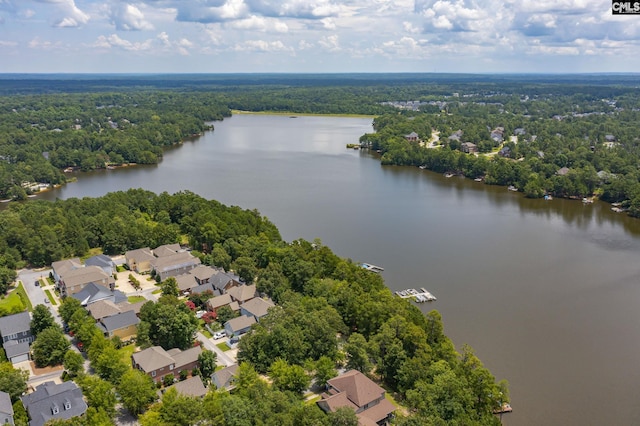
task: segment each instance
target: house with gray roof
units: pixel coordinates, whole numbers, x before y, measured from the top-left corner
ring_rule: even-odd
[[[260,319],[267,315],[269,309],[276,305],[269,299],[265,299],[257,297],[243,303],[240,307],[240,311],[241,315],[254,317],[256,321],[260,322]]]
[[[140,322],[140,320],[132,309],[128,311],[122,312],[101,319],[97,324],[98,328],[102,331],[105,336],[109,338],[117,336],[124,342],[130,341],[136,337],[137,333],[137,326]]]
[[[151,266],[156,275],[158,275],[162,281],[169,277],[174,277],[189,272],[197,266],[201,264],[200,258],[195,257],[188,252],[179,252],[169,255],[155,258],[152,262]]]
[[[2,344],[5,352],[6,357],[12,364],[16,364],[21,362],[30,360],[30,342],[25,341],[23,342],[19,342],[16,340],[10,340]]]
[[[229,391],[233,389],[235,385],[236,376],[238,368],[238,364],[233,364],[213,373],[211,377],[211,381],[216,387],[216,389],[225,389]]]
[[[29,417],[29,426],[42,426],[48,421],[54,419],[60,419],[64,420],[83,415],[87,409],[87,405],[83,398],[82,391],[73,381],[69,381],[58,384],[50,381],[37,386],[34,392],[20,397]]]
[[[228,321],[224,324],[224,328],[226,335],[230,337],[235,336],[239,336],[248,332],[252,328],[250,327],[258,321],[252,316],[245,316],[241,315]]]
[[[193,268],[190,272],[191,275],[193,275],[199,285],[205,284],[210,282],[212,277],[220,272],[216,269],[206,265],[198,265],[197,267]]]
[[[213,295],[218,294],[211,283],[205,283],[207,284],[199,285],[197,286],[192,288],[190,292],[193,294],[201,294],[209,292]]]
[[[183,294],[186,292],[190,292],[194,287],[200,286],[196,280],[195,276],[189,273],[185,273],[187,274],[182,274],[175,277],[179,292]]]
[[[83,306],[87,306],[98,301],[105,300],[109,300],[116,304],[126,301],[127,299],[125,294],[118,290],[112,290],[99,284],[89,283],[79,292],[72,294],[72,297],[78,300]]]
[[[2,337],[2,342],[5,343],[11,340],[15,340],[18,342],[26,342],[30,343],[35,339],[31,333],[30,325],[31,319],[29,312],[25,311],[16,314],[0,317],[0,334]]]
[[[241,285],[241,282],[239,276],[232,274],[224,272],[220,272],[211,278],[211,283],[213,286],[214,292],[217,292],[219,294],[223,294],[227,292],[230,288]]]
[[[99,254],[91,257],[85,260],[85,266],[97,266],[104,270],[107,275],[112,275],[116,270],[116,266],[112,259],[108,256],[103,254]]]
[[[153,250],[153,255],[156,257],[163,257],[173,255],[181,251],[182,250],[179,244],[175,243],[173,244],[168,244],[160,246],[154,249]]]
[[[159,346],[153,346],[142,351],[132,354],[132,366],[150,376],[156,382],[160,382],[164,376],[171,374],[177,379],[181,370],[192,370],[198,366],[198,357],[203,350],[198,346],[182,351],[177,348],[172,349],[168,351]]]
[[[11,402],[10,396],[8,393],[0,391],[0,423],[4,425],[14,425],[14,421],[13,417],[14,413],[13,408]]]

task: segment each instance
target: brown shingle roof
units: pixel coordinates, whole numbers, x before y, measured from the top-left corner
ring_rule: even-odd
[[[362,373],[356,370],[350,370],[342,375],[328,381],[328,384],[339,391],[346,393],[349,399],[354,402],[357,406],[361,407],[377,399],[384,393],[384,389],[368,378]]]
[[[255,283],[251,285],[243,285],[237,286],[230,288],[227,292],[233,299],[237,301],[241,304],[244,302],[249,300],[255,297],[256,293],[256,288]]]

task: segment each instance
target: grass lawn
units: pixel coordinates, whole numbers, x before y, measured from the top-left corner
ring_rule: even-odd
[[[57,303],[55,299],[52,295],[50,291],[51,290],[45,289],[44,291],[46,295],[50,301],[52,305],[57,305]]]
[[[129,303],[135,303],[148,300],[145,297],[141,296],[129,296],[127,299]]]
[[[46,279],[49,285],[55,285],[54,279],[51,277],[47,277]]]
[[[223,351],[227,351],[231,349],[226,343],[223,342],[221,343],[216,344],[217,347]]]
[[[131,365],[131,355],[135,352],[136,348],[136,344],[130,344],[124,346],[118,350],[121,355],[122,359],[127,365]]]
[[[30,302],[23,287],[22,281],[19,283],[15,290],[9,293],[7,296],[0,299],[0,308],[4,309],[8,312],[19,312],[23,311],[26,306],[29,311],[33,310]]]
[[[162,290],[161,289],[157,289],[153,291],[152,290],[152,294],[158,294],[162,292]]]
[[[317,395],[313,397],[305,400],[305,404],[308,405],[312,405],[314,404],[321,399],[321,395]]]
[[[202,328],[201,330],[202,334],[206,336],[208,338],[212,338],[213,336],[206,328]]]

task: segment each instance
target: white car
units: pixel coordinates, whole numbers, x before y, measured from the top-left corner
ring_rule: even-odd
[[[213,338],[217,340],[225,337],[226,335],[227,334],[223,331],[218,331],[220,332],[216,332],[213,334]]]

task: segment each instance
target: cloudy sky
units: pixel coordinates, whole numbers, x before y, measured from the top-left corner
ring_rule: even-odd
[[[0,72],[164,73],[301,72],[633,72],[640,71],[640,16],[612,16],[610,0],[219,0],[0,0]]]

